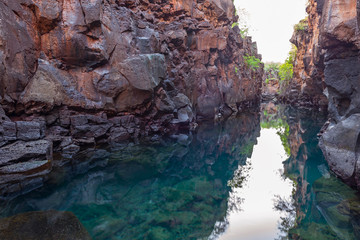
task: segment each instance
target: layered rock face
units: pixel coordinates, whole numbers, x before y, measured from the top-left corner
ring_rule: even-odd
[[[315,69],[321,74],[323,69],[324,82],[326,87],[325,92],[329,102],[329,112],[331,119],[330,124],[320,140],[320,145],[331,169],[343,180],[349,184],[360,187],[360,175],[358,164],[359,128],[360,97],[359,93],[360,69],[360,60],[359,56],[360,42],[359,28],[360,14],[359,10],[360,2],[355,0],[344,1],[334,0],[325,1],[320,0],[316,1],[310,1],[309,12],[309,23],[317,23],[318,39],[317,48],[308,48],[305,54],[315,54],[309,61],[314,63]],[[317,84],[317,78],[314,78],[314,84]],[[319,47],[321,55],[317,54]]]
[[[159,1],[139,0],[135,1],[95,0],[90,1],[76,0],[18,0],[12,1],[0,0],[0,116],[0,145],[10,149],[0,149],[10,153],[14,141],[25,150],[27,144],[34,145],[40,140],[46,150],[53,146],[55,151],[62,151],[63,156],[70,158],[84,145],[92,145],[105,142],[115,143],[164,133],[182,126],[188,126],[200,119],[230,115],[243,107],[258,103],[260,95],[262,68],[252,69],[246,65],[243,56],[250,55],[260,58],[252,38],[242,38],[237,27],[231,28],[232,23],[237,20],[232,0],[208,0],[204,1],[184,0]],[[51,154],[47,155],[41,150],[34,166],[51,166]],[[0,168],[18,164],[18,160],[6,159],[0,163]]]
[[[321,4],[316,1],[309,1],[308,5],[306,10],[308,14],[307,18],[299,22],[298,27],[295,27],[293,35],[290,42],[294,44],[297,48],[293,71],[294,73],[294,77],[285,88],[282,92],[282,96],[286,101],[297,104],[312,106],[316,106],[327,107],[328,101],[323,93],[325,88],[324,77],[324,53],[321,46],[320,32],[321,14],[322,9]]]

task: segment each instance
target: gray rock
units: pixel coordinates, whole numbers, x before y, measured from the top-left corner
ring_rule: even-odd
[[[158,94],[160,95],[159,98],[156,99],[156,107],[159,111],[164,112],[173,112],[175,109],[175,105],[171,99],[168,95],[165,90],[161,89],[160,93]]]
[[[6,121],[2,123],[2,125],[4,132],[4,139],[8,141],[12,141],[17,139],[16,132],[16,126],[14,122]]]
[[[70,117],[72,127],[73,126],[79,126],[84,125],[88,123],[88,117],[85,115],[75,115]]]
[[[28,172],[43,167],[50,162],[48,160],[44,160],[42,161],[30,161],[12,164],[7,166],[1,167],[0,168],[0,173],[3,174],[22,173]]]
[[[52,142],[47,140],[40,140],[28,142],[18,141],[12,144],[0,148],[0,166],[7,166],[19,162],[23,163],[27,161],[45,161],[45,160],[50,162],[52,159]]]
[[[331,126],[325,131],[320,140],[319,145],[322,150],[331,170],[344,181],[350,184],[354,184],[355,182],[354,175],[360,160],[358,160],[358,157],[360,149],[359,135],[360,131],[360,114],[353,114],[353,115],[335,125]],[[360,172],[355,174],[360,176]]]
[[[177,119],[175,119],[171,122],[174,123],[182,123],[191,122],[193,120],[194,116],[193,117],[193,112],[190,106],[187,106],[187,107],[179,109],[177,113]]]
[[[110,130],[110,135],[108,139],[109,142],[119,142],[127,140],[130,138],[130,135],[126,129],[122,127],[112,127]]]
[[[178,93],[173,99],[174,104],[177,109],[184,107],[188,105],[191,106],[191,103],[188,97],[185,95],[181,93]]]
[[[12,141],[17,140],[15,123],[8,121],[1,122],[0,120],[0,146],[2,146],[6,144],[10,141]]]
[[[69,130],[60,126],[55,126],[48,128],[46,132],[47,138],[54,140],[59,140],[63,138],[63,136],[65,136],[69,134]]]
[[[97,138],[101,137],[105,135],[112,125],[110,122],[109,124],[93,125],[90,129],[93,134],[94,137]]]
[[[142,54],[135,57],[129,58],[120,64],[120,71],[134,88],[141,90],[152,90],[159,85],[160,81],[165,78],[165,59],[164,55],[160,54]]]
[[[52,142],[47,140],[40,140],[28,142],[18,141],[12,144],[0,148],[0,198],[15,196],[20,193],[25,193],[42,186],[44,181],[51,170],[52,164]]]
[[[41,127],[39,122],[31,121],[33,122],[23,121],[18,121],[17,123],[16,121],[17,134],[17,138],[20,140],[28,141],[35,140],[39,139],[41,135],[41,130],[40,132]]]
[[[95,86],[99,92],[103,93],[107,96],[112,97],[112,98],[117,96],[120,92],[124,91],[129,85],[128,81],[126,79],[121,73],[117,72],[112,72],[105,74],[102,78],[98,79],[95,78],[93,81]]]

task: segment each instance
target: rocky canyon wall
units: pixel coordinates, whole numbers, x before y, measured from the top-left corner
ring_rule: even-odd
[[[325,88],[324,79],[324,62],[323,64],[324,53],[322,50],[320,42],[320,26],[321,16],[320,14],[322,10],[318,5],[316,1],[309,1],[307,8],[308,17],[300,21],[294,28],[294,32],[290,42],[296,46],[296,56],[294,60],[294,66],[293,70],[294,74],[293,78],[282,92],[284,97],[289,101],[293,103],[298,103],[303,105],[318,106],[326,107],[328,102],[323,92]]]
[[[261,88],[262,67],[255,69],[249,68],[244,60],[245,55],[261,58],[257,53],[256,44],[248,37],[242,38],[238,27],[230,27],[237,19],[232,0],[90,0],[0,0],[0,167],[0,192],[15,192],[27,188],[24,183],[37,186],[43,182],[52,165],[52,150],[62,152],[62,156],[70,158],[84,146],[93,146],[100,143],[114,144],[132,139],[157,136],[181,127],[191,127],[198,120],[230,115],[244,107],[258,104]]]
[[[360,115],[360,53],[359,55],[360,45],[359,25],[360,19],[360,1],[352,0],[345,1],[335,0],[313,0],[309,2],[308,12],[309,14],[309,31],[313,32],[314,38],[308,40],[300,35],[294,35],[293,40],[297,46],[299,41],[308,42],[305,46],[305,51],[300,48],[300,54],[297,59],[303,55],[304,68],[300,67],[301,71],[315,73],[311,75],[314,80],[305,86],[314,85],[315,92],[311,93],[316,95],[318,91],[316,86],[321,86],[321,77],[325,86],[324,92],[327,97],[329,104],[328,108],[330,117],[330,121],[323,129],[327,127],[320,140],[320,146],[328,162],[331,169],[344,181],[350,185],[360,187],[360,179],[359,160],[358,155],[360,143],[359,133]]]

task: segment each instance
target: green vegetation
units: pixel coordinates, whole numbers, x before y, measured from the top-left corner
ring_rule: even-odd
[[[249,28],[245,27],[246,28],[240,28],[240,34],[242,38],[244,38],[249,35]]]
[[[292,48],[290,52],[289,53],[288,57],[285,61],[284,63],[279,66],[279,74],[280,82],[284,82],[281,84],[288,84],[288,83],[293,77],[293,67],[296,55],[297,49],[295,45],[292,45]]]
[[[301,32],[307,31],[308,29],[308,17],[304,18],[306,19],[300,20],[298,24],[294,25],[294,31],[298,33]]]
[[[235,70],[236,75],[238,72],[238,67],[236,65],[234,68]]]
[[[231,27],[232,28],[236,27],[234,26],[239,26],[239,23],[238,22],[234,22]]]
[[[246,54],[244,57],[244,60],[247,66],[251,68],[253,70],[254,70],[260,67],[261,62],[262,61],[254,56],[250,56]]]
[[[280,63],[270,62],[269,63],[265,63],[264,70],[266,74],[267,78],[266,77],[265,83],[267,84],[271,81],[278,81],[279,77],[279,66],[281,65]]]
[[[293,66],[292,62],[288,61],[288,58],[284,63],[279,66],[279,76],[281,81],[289,81],[293,76]]]
[[[279,67],[280,63],[272,62],[268,62],[270,63],[265,63],[264,69],[265,71],[269,71],[278,72],[279,71]]]

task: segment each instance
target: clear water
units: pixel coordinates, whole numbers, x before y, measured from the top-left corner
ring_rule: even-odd
[[[0,216],[6,217],[25,212],[52,209],[73,212],[86,228],[94,239],[257,239],[360,239],[360,199],[357,193],[342,183],[331,174],[317,145],[317,134],[326,119],[324,114],[311,111],[294,109],[289,107],[268,105],[263,107],[261,113],[251,112],[245,113],[221,123],[204,123],[193,133],[181,133],[163,139],[156,143],[129,144],[125,146],[114,146],[101,149],[89,149],[69,162],[56,162],[60,167],[56,168],[46,186],[25,195],[0,204]]]

